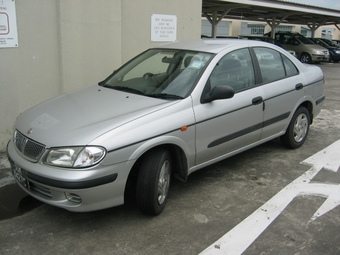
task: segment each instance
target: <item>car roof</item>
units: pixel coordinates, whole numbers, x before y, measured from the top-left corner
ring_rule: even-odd
[[[232,48],[237,46],[241,47],[258,46],[268,46],[268,43],[259,41],[246,40],[242,39],[199,39],[195,40],[181,41],[169,43],[160,46],[154,48],[184,49],[187,50],[200,51],[214,53],[219,53],[225,49]]]

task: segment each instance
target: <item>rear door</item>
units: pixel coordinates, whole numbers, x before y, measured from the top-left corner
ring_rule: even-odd
[[[304,85],[305,81],[292,61],[281,53],[272,49],[261,47],[254,48],[254,51],[257,56],[265,55],[268,57],[264,60],[258,59],[262,80],[262,88],[264,92],[264,115],[263,132],[260,139],[264,139],[273,136],[277,136],[277,134],[285,130],[289,123],[290,117],[294,112],[295,108],[300,100],[304,97],[305,91]]]

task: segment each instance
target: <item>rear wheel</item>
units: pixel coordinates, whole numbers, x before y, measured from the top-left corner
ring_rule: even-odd
[[[304,107],[301,107],[297,109],[297,110],[293,116],[293,117],[287,129],[285,134],[281,137],[281,141],[286,147],[294,149],[299,147],[303,144],[307,137],[309,131],[310,119],[310,115],[308,110]]]
[[[312,63],[312,59],[310,55],[307,53],[303,53],[300,58],[300,61],[303,63]]]
[[[144,213],[152,215],[157,215],[161,213],[164,209],[167,201],[169,191],[172,165],[170,153],[165,149],[156,149],[158,150],[153,150],[147,153],[142,161],[139,172],[137,182],[137,191],[136,189],[137,204],[140,210]]]

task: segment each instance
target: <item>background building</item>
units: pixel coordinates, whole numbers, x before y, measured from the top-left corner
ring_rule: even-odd
[[[217,26],[217,37],[237,37],[241,35],[254,35],[261,36],[268,32],[272,31],[270,27],[266,22],[260,22],[244,21],[228,19],[223,19]],[[320,37],[330,39],[340,40],[340,31],[334,26],[322,26],[315,31],[314,37]],[[282,31],[297,32],[307,37],[311,37],[312,33],[308,26],[292,24],[280,24],[276,29],[276,31]],[[204,17],[201,22],[202,22],[202,28],[201,32],[203,36],[212,37],[211,24]]]

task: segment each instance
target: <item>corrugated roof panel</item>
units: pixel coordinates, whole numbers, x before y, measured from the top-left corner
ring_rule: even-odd
[[[315,7],[328,9],[335,10],[340,10],[340,1],[328,0],[322,0],[324,1],[316,0],[276,0],[280,2],[285,2],[294,4],[298,4],[311,7]]]

